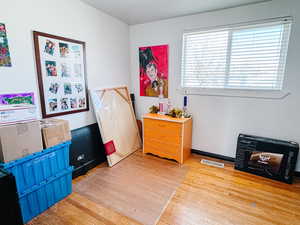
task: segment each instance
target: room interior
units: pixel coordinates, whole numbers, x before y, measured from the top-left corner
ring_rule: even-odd
[[[95,0],[12,0],[1,2],[0,27],[0,120],[0,195],[6,209],[0,210],[6,224],[51,225],[126,225],[130,224],[161,225],[300,225],[300,159],[298,155],[300,138],[299,98],[298,58],[300,35],[300,2],[296,0],[223,0],[149,1],[125,0],[121,1]]]

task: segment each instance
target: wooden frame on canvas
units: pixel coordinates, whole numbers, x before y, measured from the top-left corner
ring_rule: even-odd
[[[90,90],[90,94],[92,99],[95,114],[99,127],[102,139],[105,147],[109,166],[112,166],[142,147],[142,143],[137,124],[128,89],[126,86],[118,86],[116,87],[102,88]]]

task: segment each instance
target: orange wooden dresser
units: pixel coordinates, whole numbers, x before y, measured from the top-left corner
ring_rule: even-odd
[[[192,129],[192,118],[174,118],[167,116],[156,114],[149,114],[151,113],[143,115],[143,153],[151,153],[159,156],[164,158],[173,159],[182,164],[190,155],[191,151]]]

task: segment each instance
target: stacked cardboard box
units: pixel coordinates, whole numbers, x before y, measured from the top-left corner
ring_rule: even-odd
[[[59,119],[46,119],[39,121],[38,118],[36,106],[32,105],[26,105],[0,105],[0,162],[9,162],[15,160],[42,150],[56,145],[71,140],[71,136],[68,121]]]
[[[40,122],[38,121],[34,121],[30,122],[12,124],[8,125],[0,126],[0,162],[8,162],[42,150],[43,148],[42,142]]]
[[[47,148],[57,145],[63,142],[65,142],[71,140],[71,135],[68,121],[59,119],[45,119],[41,121],[42,131],[42,132],[44,147]]]
[[[16,105],[0,105],[0,162],[8,162],[42,150],[41,131],[40,133],[41,128],[38,119],[38,115],[36,105],[22,104]]]

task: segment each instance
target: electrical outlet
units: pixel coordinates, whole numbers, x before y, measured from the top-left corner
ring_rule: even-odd
[[[80,161],[84,159],[86,157],[84,156],[86,155],[82,154],[77,157],[77,161]]]

